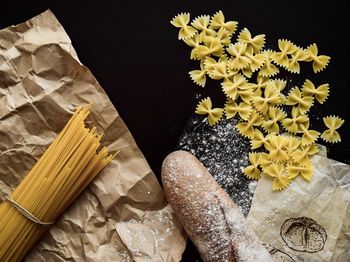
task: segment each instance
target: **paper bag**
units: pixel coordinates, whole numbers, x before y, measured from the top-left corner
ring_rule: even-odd
[[[280,192],[273,192],[271,188],[271,182],[266,176],[260,180],[256,189],[248,219],[249,223],[273,255],[276,261],[305,261],[309,262],[318,261],[350,261],[350,224],[349,213],[350,191],[350,166],[316,154],[312,159],[314,167],[313,177],[310,182],[303,181],[302,177],[297,177],[288,188]]]
[[[110,165],[104,169],[88,188],[64,213],[54,226],[50,228],[28,255],[24,261],[179,261],[185,247],[185,238],[181,227],[173,216],[172,210],[166,202],[160,185],[115,108],[102,88],[89,70],[80,63],[68,36],[51,11],[47,11],[24,23],[4,29],[0,31],[0,196],[1,200],[14,189],[43,153],[67,122],[76,106],[91,101],[94,105],[87,123],[97,127],[98,131],[104,131],[103,143],[111,153],[120,152]],[[116,88],[129,88],[124,86],[119,86],[116,82]],[[138,238],[133,237],[136,231]]]

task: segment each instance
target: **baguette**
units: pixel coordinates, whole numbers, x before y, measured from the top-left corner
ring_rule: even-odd
[[[231,199],[227,193],[218,185],[209,172],[200,162],[196,157],[184,151],[176,151],[167,156],[162,165],[162,181],[166,198],[172,207],[178,219],[198,250],[201,257],[204,261],[212,262],[225,261],[263,262],[272,261],[271,257],[255,234],[248,226],[246,220],[238,207]]]

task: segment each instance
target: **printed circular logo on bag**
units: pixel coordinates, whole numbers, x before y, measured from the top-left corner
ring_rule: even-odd
[[[296,251],[304,252],[313,253],[317,252],[323,249],[327,238],[327,234],[324,228],[311,218],[303,217],[297,218],[291,218],[286,220],[281,227],[280,233],[282,238],[288,247]]]

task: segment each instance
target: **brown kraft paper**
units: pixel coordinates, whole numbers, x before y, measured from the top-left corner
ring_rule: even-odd
[[[103,143],[111,153],[120,152],[117,156],[65,212],[55,225],[51,227],[27,256],[24,261],[179,261],[186,245],[184,234],[165,199],[161,187],[126,126],[106,94],[92,74],[79,60],[68,36],[51,11],[47,11],[23,23],[0,30],[0,202],[12,191],[40,157],[64,126],[77,106],[92,101],[94,106],[86,124],[97,127],[98,131],[104,132]],[[115,88],[125,88],[117,84]]]

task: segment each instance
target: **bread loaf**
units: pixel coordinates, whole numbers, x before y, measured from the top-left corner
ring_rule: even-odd
[[[184,151],[176,151],[167,156],[163,163],[162,170],[162,180],[165,194],[177,217],[183,226],[188,235],[194,243],[204,261],[250,261],[259,262],[272,261],[271,257],[253,231],[247,226],[247,222],[239,209],[226,192],[217,184],[208,171],[193,155]]]

